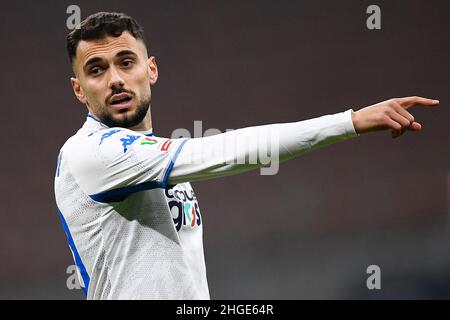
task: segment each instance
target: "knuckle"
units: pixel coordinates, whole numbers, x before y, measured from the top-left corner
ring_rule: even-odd
[[[390,110],[394,109],[398,106],[398,102],[394,100],[392,100],[386,105],[386,109]]]
[[[392,113],[392,107],[388,106],[385,108],[384,107],[383,114],[383,115],[388,116],[390,116]]]
[[[388,115],[384,114],[380,115],[379,121],[384,124],[389,123],[390,117]]]
[[[393,101],[391,105],[392,108],[395,109],[400,108],[401,106],[399,102],[397,101]]]

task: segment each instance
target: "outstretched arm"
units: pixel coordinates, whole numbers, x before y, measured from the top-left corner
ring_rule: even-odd
[[[264,174],[275,174],[278,170],[278,163],[291,159],[305,153],[367,132],[391,129],[393,137],[401,136],[407,129],[417,131],[421,130],[421,126],[407,110],[413,105],[434,106],[438,104],[437,100],[428,99],[420,97],[408,97],[404,98],[396,98],[363,108],[357,111],[350,110],[332,115],[292,123],[276,124],[246,128],[203,138],[189,139],[174,162],[173,169],[169,177],[169,183],[173,184],[188,181],[202,180],[235,174],[252,169],[270,166],[270,170],[266,170]]]
[[[334,114],[297,122],[265,125],[240,129],[202,138],[186,139],[150,139],[142,134],[123,128],[107,128],[88,135],[80,134],[70,139],[62,149],[60,157],[64,153],[62,166],[68,165],[74,173],[78,183],[95,201],[107,203],[121,201],[131,194],[143,190],[166,187],[178,183],[202,180],[231,175],[261,167],[261,174],[277,174],[278,164],[307,152],[368,132],[386,129],[392,129],[395,136],[399,136],[407,129],[419,131],[422,127],[406,109],[414,105],[436,106],[439,101],[417,97],[405,98],[393,99],[355,111],[351,110]]]
[[[414,105],[425,106],[437,106],[440,101],[421,97],[413,96],[414,97],[395,98],[373,105],[361,109],[352,113],[352,118],[355,129],[358,134],[388,129],[391,129],[393,138],[400,136],[407,130],[416,131],[420,131],[422,127],[421,123],[416,122],[414,117],[407,110]]]

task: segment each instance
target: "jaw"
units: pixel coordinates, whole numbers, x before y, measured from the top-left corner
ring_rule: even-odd
[[[109,127],[121,127],[137,131],[146,131],[152,128],[151,125],[151,121],[150,106],[149,103],[147,108],[140,106],[133,106],[133,108],[113,109],[109,106],[96,111],[98,111],[97,113],[91,112],[98,119],[103,123]]]

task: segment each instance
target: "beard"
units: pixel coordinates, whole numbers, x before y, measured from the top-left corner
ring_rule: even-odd
[[[119,112],[119,117],[115,118],[113,114],[107,111],[107,107],[104,108],[102,113],[98,115],[100,122],[101,122],[109,127],[117,127],[130,128],[136,126],[142,122],[147,114],[148,110],[150,106],[150,98],[139,101],[137,108],[133,111],[127,110],[123,110],[123,112]]]

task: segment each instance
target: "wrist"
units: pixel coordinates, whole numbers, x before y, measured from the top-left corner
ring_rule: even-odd
[[[351,117],[355,131],[358,134],[360,134],[360,127],[359,122],[360,122],[359,118],[359,114],[358,111],[353,111],[352,109],[351,116]]]

